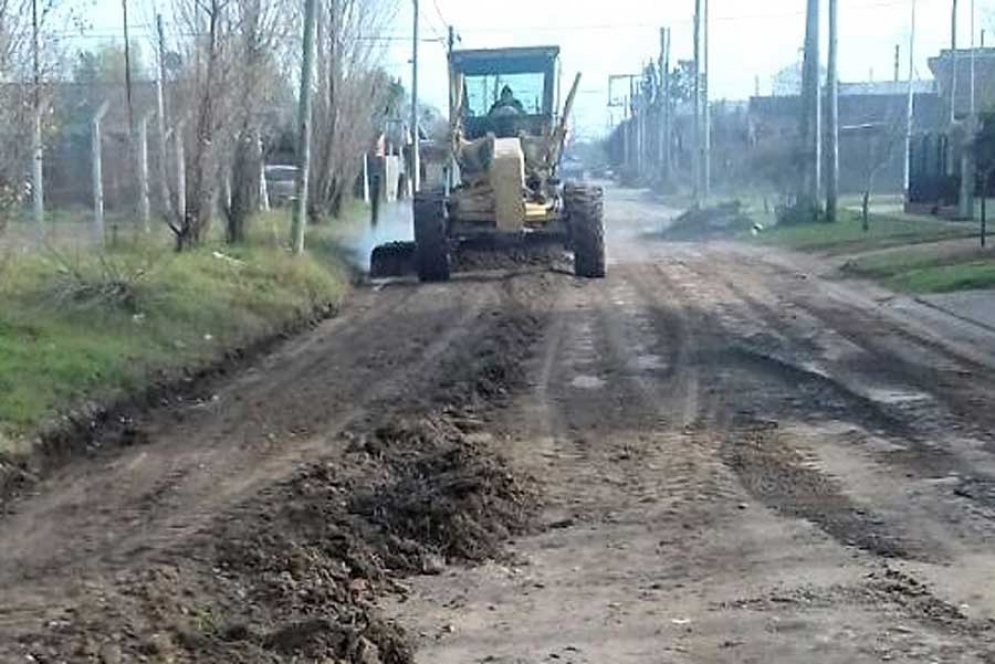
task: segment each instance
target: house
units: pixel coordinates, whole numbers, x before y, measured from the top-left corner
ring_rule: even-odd
[[[869,82],[841,83],[839,96],[840,156],[840,191],[844,193],[858,193],[866,186],[870,162],[877,158],[884,159],[875,176],[875,190],[901,192],[904,187],[904,142],[907,126],[909,82]],[[750,130],[754,146],[775,142],[793,145],[798,139],[801,99],[798,95],[751,97],[749,108]],[[936,92],[932,81],[913,81],[913,133],[920,134],[934,131],[943,126],[942,101]],[[877,154],[868,154],[872,147]]]

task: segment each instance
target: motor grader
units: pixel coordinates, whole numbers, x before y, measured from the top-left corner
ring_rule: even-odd
[[[558,105],[559,79],[559,50],[557,46],[453,51],[450,60],[451,99],[448,158],[444,185],[416,193],[413,202],[414,243],[412,250],[414,267],[421,281],[444,281],[450,278],[453,253],[466,246],[485,246],[495,251],[511,250],[522,245],[557,244],[573,252],[575,273],[580,277],[599,278],[606,276],[602,189],[558,180],[557,173],[567,137],[567,124],[580,82],[578,74],[561,109]],[[370,272],[379,272],[378,263],[391,262],[395,247],[374,249]]]

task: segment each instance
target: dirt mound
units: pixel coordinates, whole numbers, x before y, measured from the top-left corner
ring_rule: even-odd
[[[501,543],[510,536],[524,532],[535,514],[536,497],[529,483],[513,475],[499,458],[480,453],[479,446],[455,429],[423,421],[413,426],[401,423],[382,428],[366,446],[367,450],[380,456],[390,469],[390,479],[383,484],[357,496],[349,506],[353,511],[381,529],[402,559],[392,561],[395,567],[404,567],[410,571],[430,571],[438,559],[452,559],[478,562],[499,556]]]
[[[724,235],[729,236],[749,231],[753,227],[754,223],[746,213],[741,202],[736,200],[730,202],[704,208],[692,207],[679,216],[663,231],[663,235],[669,239],[692,240]]]

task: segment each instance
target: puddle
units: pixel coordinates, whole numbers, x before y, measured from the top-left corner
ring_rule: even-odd
[[[663,369],[664,365],[663,361],[658,355],[650,354],[644,354],[636,357],[631,363],[632,367],[638,371],[651,371]]]
[[[604,380],[595,376],[585,375],[581,375],[574,378],[571,382],[572,387],[583,389],[601,389],[605,384]]]
[[[926,393],[920,392],[912,392],[899,390],[871,388],[867,390],[866,396],[875,401],[886,404],[900,404],[927,401],[931,401],[932,397]]]

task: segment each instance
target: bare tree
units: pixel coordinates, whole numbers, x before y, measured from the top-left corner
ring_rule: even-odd
[[[210,228],[217,189],[220,147],[225,105],[229,98],[226,65],[226,50],[230,48],[231,8],[234,0],[174,0],[174,13],[178,20],[181,34],[194,35],[185,53],[184,87],[185,107],[173,115],[188,115],[192,117],[193,134],[186,173],[187,189],[186,208],[170,226],[176,237],[176,248],[180,250],[199,244],[206,236]]]
[[[840,128],[846,133],[859,136],[861,144],[866,152],[861,162],[861,178],[863,183],[862,200],[862,226],[864,231],[869,231],[870,225],[869,215],[870,199],[873,193],[877,177],[883,169],[893,162],[905,142],[905,127],[903,121],[897,118],[886,118],[883,122]]]
[[[284,46],[296,23],[297,13],[288,11],[285,4],[276,0],[234,0],[233,20],[235,35],[233,70],[238,94],[232,108],[233,128],[230,169],[231,197],[225,209],[227,219],[226,238],[230,243],[245,242],[249,219],[258,208],[263,155],[260,140],[269,109],[275,106],[281,84],[278,63]]]
[[[51,107],[51,88],[45,84],[64,64],[63,40],[59,36],[76,16],[77,1],[71,0],[0,0],[0,225],[20,207],[23,199],[32,191],[25,177],[30,162],[40,147],[24,139],[32,135],[35,122],[40,123],[43,138],[51,129],[46,110]]]
[[[319,16],[318,27],[317,79],[320,93],[315,97],[313,130],[314,156],[309,215],[314,219],[338,213],[344,196],[349,193],[362,166],[362,159],[369,146],[385,107],[391,81],[376,65],[383,52],[383,43],[369,39],[368,35],[380,33],[393,16],[396,6],[395,0],[324,0]]]

